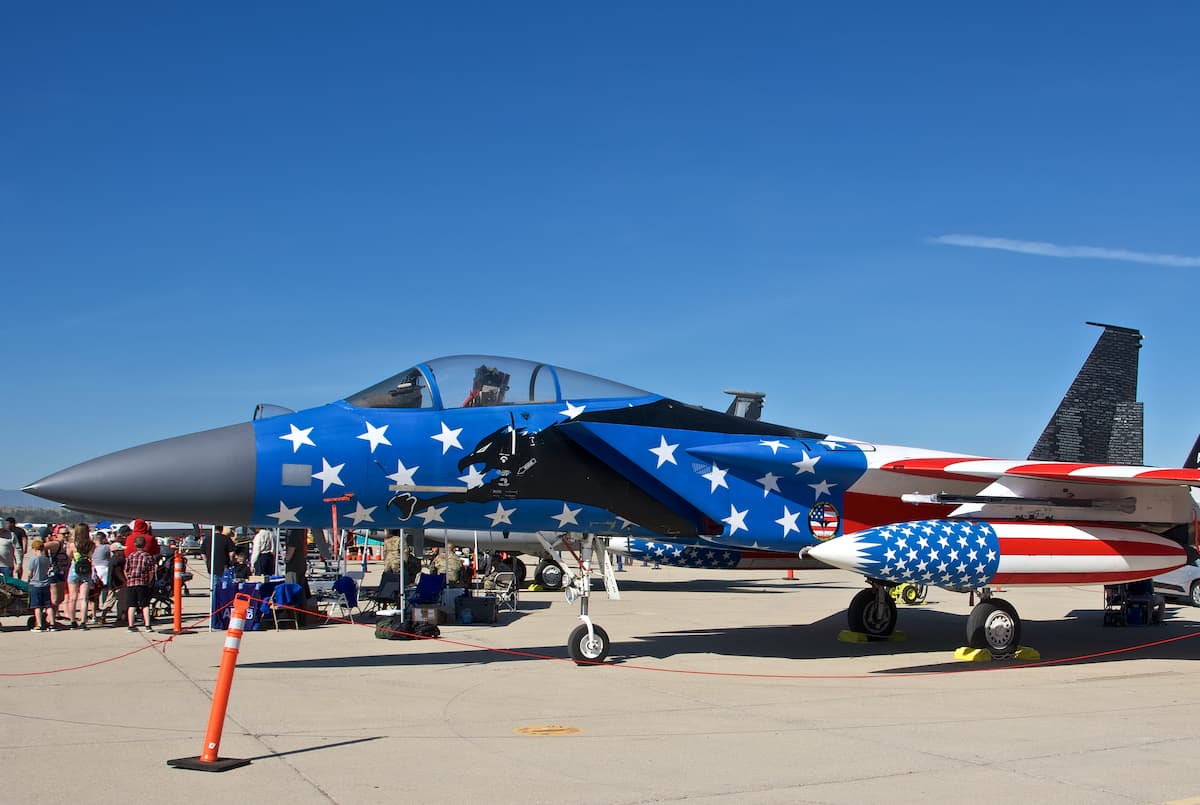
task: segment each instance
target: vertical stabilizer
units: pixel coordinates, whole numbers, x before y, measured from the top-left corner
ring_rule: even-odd
[[[1138,359],[1142,336],[1137,329],[1087,322],[1104,329],[1097,342],[1029,456],[1032,460],[1139,465],[1143,464],[1143,405],[1137,401]]]
[[[1188,469],[1200,469],[1200,436],[1198,436],[1184,462],[1181,466]]]

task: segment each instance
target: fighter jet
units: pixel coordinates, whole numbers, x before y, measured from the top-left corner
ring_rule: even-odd
[[[435,527],[581,534],[586,577],[594,535],[689,541],[700,538],[724,547],[810,556],[862,572],[869,581],[848,610],[852,629],[879,636],[893,632],[897,612],[888,592],[901,574],[959,591],[995,584],[1098,583],[1151,577],[1184,564],[1181,532],[1192,517],[1188,486],[1200,486],[1200,470],[996,460],[918,448],[883,445],[711,411],[595,376],[524,359],[469,355],[428,360],[334,403],[135,447],[78,464],[27,486],[26,491],[83,510],[147,518],[289,527],[324,527],[334,500],[343,523],[355,527]],[[610,648],[608,636],[587,616],[587,584],[576,585],[582,623],[568,638],[569,654],[581,663],[604,661]],[[1001,651],[1000,637],[1020,630],[1015,609],[988,598],[989,614],[1003,609],[1013,629],[989,628],[971,638]]]

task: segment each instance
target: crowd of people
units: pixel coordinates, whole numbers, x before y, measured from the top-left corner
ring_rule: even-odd
[[[159,542],[147,521],[139,519],[112,529],[90,527],[86,524],[53,524],[37,528],[32,537],[9,516],[0,529],[0,576],[27,590],[35,631],[85,630],[112,615],[131,631],[138,631],[138,615],[145,630],[153,632],[153,595],[156,585],[169,578],[169,566],[158,561],[165,550],[167,557],[179,549],[174,540]],[[259,529],[247,543],[239,543],[234,527],[218,526],[205,535],[199,547],[210,578],[241,582],[253,576],[270,577],[282,568],[284,581],[301,585],[305,601],[311,597],[307,581],[307,535],[303,529],[287,529],[277,547],[274,531]],[[443,551],[434,546],[419,557],[413,550],[413,534],[390,529],[383,543],[384,572],[402,573],[404,588],[414,584],[422,571],[446,575],[447,587],[465,587],[475,574],[486,580],[497,571],[485,553],[476,569],[467,553],[448,543]],[[283,552],[277,565],[276,550]]]
[[[90,628],[112,610],[119,621],[123,620],[130,631],[138,631],[136,616],[140,613],[144,630],[152,632],[151,595],[157,572],[157,557],[162,550],[148,522],[138,519],[113,531],[91,528],[86,524],[56,524],[40,527],[32,538],[10,516],[0,531],[0,573],[27,587],[36,632]]]

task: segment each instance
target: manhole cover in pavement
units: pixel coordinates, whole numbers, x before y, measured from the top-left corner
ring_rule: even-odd
[[[574,735],[581,733],[582,729],[577,727],[558,725],[539,725],[515,728],[515,733],[533,736],[554,737]]]

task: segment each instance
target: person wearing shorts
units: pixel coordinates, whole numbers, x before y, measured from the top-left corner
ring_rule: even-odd
[[[138,534],[134,541],[134,550],[125,559],[124,571],[126,582],[126,600],[128,627],[129,631],[137,631],[135,624],[135,614],[139,608],[142,612],[146,631],[154,632],[151,624],[150,605],[151,601],[150,590],[154,572],[154,558],[144,550],[147,542],[144,535]]]
[[[49,577],[52,561],[47,548],[40,539],[35,539],[31,544],[31,551],[26,563],[26,577],[29,587],[30,605],[34,612],[34,630],[41,632],[55,630],[55,621],[51,597]]]

